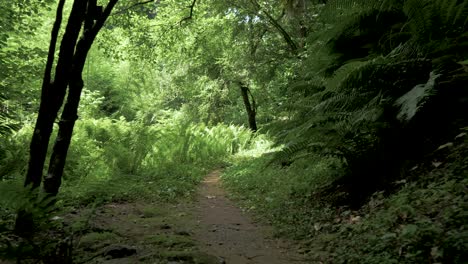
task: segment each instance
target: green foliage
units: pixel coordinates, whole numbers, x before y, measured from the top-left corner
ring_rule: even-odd
[[[87,60],[83,76],[85,86],[58,204],[59,208],[113,201],[144,199],[173,201],[190,195],[206,171],[229,160],[234,164],[224,175],[226,185],[245,206],[266,216],[285,234],[291,233],[306,240],[311,256],[318,262],[411,263],[432,262],[462,263],[466,260],[465,205],[465,180],[459,175],[467,175],[461,164],[451,160],[456,167],[433,170],[430,164],[414,175],[408,170],[418,163],[439,164],[443,157],[426,160],[438,146],[453,140],[460,127],[466,127],[468,37],[467,32],[468,2],[456,0],[332,0],[322,1],[198,1],[191,11],[187,1],[159,1],[133,6],[134,1],[121,1]],[[7,229],[11,226],[14,211],[29,202],[18,188],[26,169],[33,114],[38,103],[40,83],[53,14],[48,8],[51,1],[0,2],[2,29],[0,35],[0,186],[18,192],[18,199],[5,198],[1,213]],[[259,130],[255,136],[239,125],[247,122],[238,83],[247,84],[257,103]],[[113,235],[96,233],[84,238],[85,243],[104,242]],[[154,243],[173,243],[156,236]],[[30,202],[31,206],[41,208],[40,202]]]
[[[427,102],[427,97],[430,97],[432,94],[436,79],[440,76],[431,72],[428,82],[425,84],[415,86],[413,89],[398,99],[395,103],[400,106],[401,110],[397,116],[398,119],[406,121],[410,121],[414,117],[418,111],[423,105],[426,100]]]
[[[42,219],[46,218],[51,209],[52,209],[49,204],[51,199],[41,196],[37,197],[36,192],[35,192],[28,188],[24,188],[19,182],[15,182],[5,182],[0,186],[2,195],[1,199],[2,207],[2,231],[4,231],[13,219],[12,217],[17,210],[23,209],[29,212],[34,215],[38,219]]]
[[[210,127],[200,124],[192,124],[182,112],[178,113],[168,112],[150,125],[142,120],[127,121],[123,118],[119,119],[102,118],[98,119],[88,118],[77,123],[72,142],[64,177],[63,194],[65,200],[90,203],[96,200],[123,200],[155,197],[171,200],[181,196],[189,195],[206,170],[221,163],[226,156],[249,147],[251,140],[251,134],[247,129],[225,125]],[[6,180],[19,181],[26,170],[28,142],[32,128],[24,127],[6,141],[1,170],[2,178]]]
[[[11,136],[0,137],[0,142],[2,143],[2,147],[0,149],[0,179],[17,179],[21,178],[26,170],[28,152],[29,136],[32,132],[32,128],[29,126],[23,126],[21,129],[15,132]]]
[[[376,193],[369,202],[361,210],[345,214],[331,216],[337,218],[332,225],[326,226],[329,220],[316,221],[323,227],[314,234],[314,238],[310,238],[311,253],[318,260],[340,263],[348,261],[361,261],[367,263],[403,263],[426,262],[429,258],[430,262],[455,263],[462,263],[466,261],[466,243],[467,239],[465,230],[466,224],[465,216],[466,202],[463,198],[466,194],[466,190],[459,188],[466,184],[466,170],[462,175],[454,174],[453,168],[459,167],[462,163],[457,162],[442,169],[433,171],[426,175],[427,183],[419,182],[405,183],[401,190],[387,198],[380,193]],[[333,235],[334,241],[326,240]],[[322,253],[318,253],[319,248]]]
[[[466,253],[468,238],[466,231],[467,222],[466,213],[467,209],[466,196],[467,172],[466,162],[467,140],[451,149],[444,161],[445,165],[435,168],[432,164],[433,157],[428,157],[427,163],[418,164],[418,169],[410,173],[417,180],[404,180],[393,183],[398,189],[394,192],[377,192],[357,211],[345,206],[339,207],[330,206],[332,201],[324,199],[322,190],[343,173],[342,163],[333,158],[324,159],[319,157],[314,159],[299,160],[286,167],[266,166],[271,158],[267,150],[262,157],[243,157],[239,155],[235,165],[229,168],[222,177],[224,183],[247,210],[252,210],[260,214],[263,219],[273,223],[281,234],[301,238],[304,242],[304,249],[314,262],[338,263],[424,263],[428,261],[444,263],[465,263],[468,257]],[[336,198],[341,193],[335,193],[328,198]]]
[[[342,158],[348,170],[332,185],[342,187],[351,196],[343,200],[357,202],[352,206],[358,206],[373,192],[386,187],[391,182],[399,177],[403,164],[410,159],[417,159],[451,136],[448,131],[466,123],[466,118],[459,116],[465,107],[458,98],[467,98],[466,90],[462,88],[467,79],[466,71],[457,62],[465,59],[468,54],[462,50],[466,41],[463,34],[466,24],[458,19],[453,10],[455,5],[461,13],[466,12],[465,4],[447,0],[430,1],[330,1],[318,17],[325,25],[315,37],[309,39],[312,50],[304,52],[304,59],[292,65],[292,71],[298,73],[295,78],[285,79],[290,85],[286,101],[295,101],[294,105],[286,104],[281,109],[284,117],[277,127],[279,143],[284,146],[273,158],[273,162],[290,163],[303,158],[321,156]],[[344,13],[338,21],[331,16],[337,9]],[[448,39],[453,39],[454,46],[442,44]],[[445,31],[432,30],[435,25]]]
[[[69,162],[66,169],[66,181],[64,185],[64,195],[73,197],[73,199],[87,201],[94,199],[107,199],[124,200],[147,197],[151,199],[158,198],[172,200],[177,197],[189,195],[200,178],[207,169],[221,162],[223,158],[236,149],[247,147],[251,135],[247,130],[234,127],[220,125],[212,128],[208,128],[202,125],[194,125],[183,119],[183,113],[178,117],[161,118],[156,124],[146,124],[141,121],[132,121],[104,119],[86,120],[77,127],[69,156]]]
[[[15,113],[31,106],[34,102],[33,97],[37,97],[37,93],[38,89],[34,89],[34,85],[40,81],[47,51],[49,26],[51,22],[48,17],[51,13],[50,8],[51,0],[40,0],[33,3],[25,1],[10,1],[0,4],[0,10],[2,10],[2,17],[0,20],[2,27],[0,33],[0,61],[2,62],[0,68],[0,81],[1,95],[7,97],[10,101],[10,111]],[[18,102],[14,100],[26,96],[29,98],[30,102]]]
[[[68,232],[63,232],[64,227],[59,218],[52,216],[56,209],[51,202],[53,198],[38,194],[37,190],[32,190],[29,188],[24,188],[21,182],[10,180],[1,182],[0,187],[0,258],[3,260],[14,260],[19,261],[31,259],[36,259],[51,262],[56,261],[60,263],[69,263],[72,257],[71,252],[71,239]],[[28,234],[22,237],[15,235],[11,231],[15,221],[15,216],[18,211],[26,212],[35,221],[34,234]],[[43,233],[35,233],[43,230]]]
[[[328,1],[318,18],[323,24],[316,27],[319,31],[308,39],[309,50],[304,51],[301,58],[273,76],[277,86],[284,85],[282,104],[275,108],[275,122],[271,123],[270,130],[276,132],[276,148],[267,151],[261,158],[236,161],[223,177],[226,185],[236,193],[235,197],[242,200],[246,208],[255,210],[278,226],[280,230],[303,238],[309,236],[306,246],[315,262],[332,263],[412,263],[425,262],[462,263],[466,261],[466,234],[454,235],[466,225],[466,221],[451,222],[465,211],[464,193],[455,186],[464,186],[466,171],[448,169],[434,172],[418,171],[410,183],[408,172],[414,162],[428,156],[440,145],[453,139],[459,127],[467,125],[467,119],[460,114],[466,112],[466,68],[459,63],[466,60],[466,22],[461,22],[455,12],[466,13],[466,1],[441,0],[437,1]],[[454,167],[461,167],[461,161],[452,161]]]
[[[87,249],[98,249],[103,247],[103,245],[108,245],[108,243],[112,241],[119,240],[119,236],[117,234],[110,232],[92,232],[84,235],[80,238],[79,243],[77,246],[80,247]]]
[[[96,119],[87,118],[77,123],[69,154],[62,187],[54,208],[50,206],[50,200],[33,201],[22,186],[22,179],[27,161],[27,143],[32,132],[31,127],[25,126],[11,136],[5,148],[6,155],[2,157],[1,164],[9,164],[1,167],[1,174],[3,179],[0,183],[1,232],[0,239],[4,241],[11,241],[13,244],[7,248],[1,248],[2,253],[12,257],[21,255],[28,258],[40,259],[45,258],[53,259],[48,254],[65,244],[67,238],[85,227],[77,223],[64,229],[60,226],[52,228],[48,225],[60,224],[61,221],[50,221],[52,209],[55,212],[83,206],[90,206],[107,202],[131,201],[140,199],[156,201],[170,201],[191,196],[197,184],[209,169],[219,165],[229,155],[249,148],[254,140],[250,131],[245,128],[220,124],[213,127],[191,123],[183,112],[167,112],[151,123],[145,122],[145,118],[128,121],[123,117],[119,119],[103,118]],[[44,239],[42,235],[31,241],[23,241],[11,235],[15,214],[21,208],[32,212],[38,224],[37,228],[46,232],[56,233],[57,239]],[[64,256],[60,255],[53,257],[64,261]],[[85,237],[85,241],[100,238]]]
[[[2,138],[6,135],[7,135],[13,131],[17,128],[17,125],[14,120],[11,119],[11,115],[9,112],[7,99],[1,95],[0,96],[0,138]]]
[[[344,168],[342,162],[335,158],[323,158],[318,156],[299,160],[289,165],[280,167],[269,165],[271,158],[272,149],[267,148],[257,153],[249,152],[240,152],[232,161],[234,165],[228,168],[222,176],[223,184],[233,192],[236,199],[240,200],[245,208],[267,216],[267,220],[272,222],[278,229],[280,233],[294,235],[299,237],[306,234],[313,223],[314,219],[310,217],[314,212],[318,213],[327,204],[320,204],[320,207],[314,208],[310,204],[317,196],[317,191],[327,186],[343,173]]]

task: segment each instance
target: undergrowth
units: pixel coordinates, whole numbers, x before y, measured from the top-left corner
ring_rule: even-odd
[[[246,209],[254,211],[265,221],[271,222],[277,229],[280,235],[286,235],[304,241],[304,250],[315,263],[466,263],[468,259],[468,199],[468,177],[468,159],[468,139],[446,149],[436,151],[414,166],[405,179],[393,183],[393,187],[374,193],[361,208],[354,210],[346,206],[337,206],[333,204],[333,199],[341,195],[339,188],[332,194],[322,192],[328,188],[327,184],[337,178],[342,171],[343,167],[339,160],[334,158],[318,159],[311,158],[300,160],[286,166],[282,166],[269,163],[273,154],[267,152],[262,156],[249,158],[239,155],[233,161],[234,165],[229,168],[223,176],[224,185],[233,192],[234,198],[240,201]]]
[[[256,141],[249,130],[241,127],[221,124],[211,127],[201,124],[192,123],[183,113],[171,112],[149,122],[142,117],[128,122],[125,118],[116,119],[106,118],[85,118],[77,123],[69,153],[62,186],[55,205],[51,207],[47,200],[31,199],[27,189],[22,187],[28,158],[28,143],[32,130],[32,126],[25,126],[6,139],[2,147],[1,164],[6,164],[0,168],[0,240],[6,244],[0,247],[0,258],[8,258],[22,256],[33,259],[46,259],[60,263],[68,263],[67,256],[48,256],[63,246],[62,240],[73,238],[73,234],[83,232],[88,228],[86,223],[74,225],[65,225],[62,216],[87,208],[93,208],[104,203],[141,201],[150,202],[174,202],[184,198],[190,198],[197,184],[208,171],[222,164],[225,157],[242,150],[247,150]],[[16,213],[26,205],[33,211],[38,234],[25,241],[12,233]]]

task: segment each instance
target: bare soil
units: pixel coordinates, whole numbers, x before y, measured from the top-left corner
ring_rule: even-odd
[[[215,170],[208,175],[198,188],[195,201],[186,201],[176,204],[148,203],[112,203],[87,212],[79,212],[73,221],[79,221],[85,219],[88,223],[89,232],[79,237],[75,253],[79,256],[77,263],[100,263],[115,264],[124,263],[209,264],[273,264],[306,263],[297,252],[297,248],[291,243],[274,237],[271,228],[254,221],[248,214],[237,207],[228,197],[219,180],[221,170]]]
[[[231,201],[227,197],[225,190],[221,187],[219,179],[220,174],[220,170],[215,170],[209,174],[199,187],[197,201],[194,207],[194,214],[198,223],[193,231],[196,239],[200,244],[200,248],[204,251],[219,257],[227,263],[268,264],[301,263],[301,257],[296,253],[297,249],[290,244],[282,240],[273,238],[271,229],[253,221],[251,217],[244,212]]]

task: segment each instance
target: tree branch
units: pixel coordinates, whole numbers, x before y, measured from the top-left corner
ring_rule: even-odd
[[[193,16],[193,11],[196,4],[197,0],[193,0],[192,4],[189,6],[188,7],[190,8],[190,12],[189,16],[182,19],[179,23],[180,25],[185,21],[191,20]]]
[[[97,34],[103,26],[105,22],[110,15],[114,7],[118,1],[119,0],[110,0],[106,7],[105,8],[101,16],[96,21],[92,29],[92,32],[93,38],[96,37]]]
[[[296,53],[298,49],[296,44],[292,39],[291,37],[283,27],[279,24],[277,20],[276,20],[267,12],[262,9],[260,4],[255,0],[251,0],[251,2],[255,7],[258,11],[263,13],[271,24],[276,28],[283,37],[286,42],[290,48],[292,52]]]
[[[133,8],[137,6],[143,5],[155,2],[155,3],[161,1],[159,0],[146,0],[148,1],[138,2],[124,9],[117,11],[119,12],[114,12],[111,16],[119,15],[124,13]]]

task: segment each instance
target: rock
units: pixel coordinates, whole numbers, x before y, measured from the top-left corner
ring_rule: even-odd
[[[125,245],[112,245],[106,248],[105,248],[102,255],[111,259],[123,258],[126,257],[134,255],[137,253],[136,249]]]
[[[171,226],[168,224],[162,224],[161,226],[160,224],[160,229],[166,230],[171,229]]]
[[[178,235],[183,236],[190,236],[190,233],[186,231],[180,231],[175,233]]]

